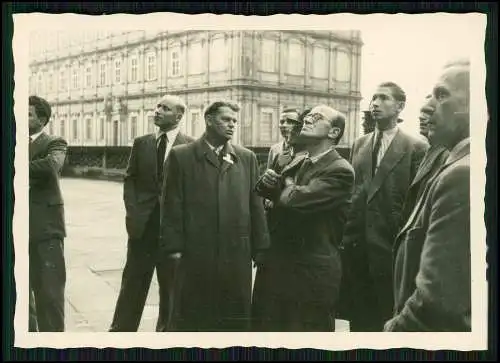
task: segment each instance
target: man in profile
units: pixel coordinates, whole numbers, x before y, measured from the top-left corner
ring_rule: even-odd
[[[431,101],[435,109],[428,123],[428,136],[432,145],[440,145],[449,150],[449,156],[436,175],[428,182],[407,222],[398,235],[395,242],[394,288],[395,300],[395,314],[386,324],[384,330],[394,332],[471,332],[471,269],[470,250],[471,246],[470,225],[470,110],[470,65],[462,62],[447,64],[433,91]]]
[[[419,120],[420,134],[428,140],[430,145],[430,147],[424,156],[415,177],[410,186],[406,197],[401,220],[402,226],[405,224],[411,212],[415,206],[423,191],[428,180],[430,180],[439,170],[445,161],[449,154],[449,151],[441,145],[434,145],[431,140],[429,140],[429,121],[435,110],[435,99],[432,98],[432,95],[428,95],[425,100],[424,104],[420,110]]]
[[[178,262],[172,316],[168,327],[169,331],[245,331],[249,330],[252,286],[252,264],[269,244],[263,201],[254,191],[255,184],[259,176],[257,159],[253,152],[245,148],[231,143],[238,119],[239,106],[231,101],[216,101],[209,105],[204,114],[206,130],[203,136],[191,144],[178,146],[172,149],[165,188],[161,230],[161,264],[174,259]]]
[[[29,331],[52,332],[63,332],[65,328],[65,315],[64,306],[66,275],[64,251],[64,239],[66,235],[64,212],[64,203],[59,183],[59,177],[65,161],[67,149],[67,143],[63,138],[46,134],[43,130],[51,118],[51,107],[45,99],[37,96],[29,96],[29,265],[30,299]]]
[[[191,142],[192,138],[179,132],[179,124],[186,110],[185,104],[178,96],[166,95],[159,100],[155,112],[154,121],[158,128],[157,132],[138,137],[134,140],[126,172],[123,195],[126,212],[126,226],[128,234],[127,258],[123,273],[121,287],[110,329],[111,332],[134,332],[138,329],[153,275],[156,267],[158,279],[160,307],[156,330],[160,332],[164,329],[169,312],[169,292],[171,287],[167,274],[158,272],[157,266],[160,219],[161,191],[165,176],[164,169],[167,162],[169,153],[173,146]]]
[[[335,146],[343,135],[346,116],[324,104],[313,108],[305,118],[300,137],[306,153],[296,157],[278,173],[270,168],[259,181],[267,188],[258,189],[261,194],[273,201],[273,223],[270,227],[271,239],[271,246],[259,262],[255,283],[253,301],[253,331],[335,331],[336,304],[339,291],[342,272],[340,256],[338,248],[341,242],[345,222],[354,184],[354,171],[350,164],[337,153]]]

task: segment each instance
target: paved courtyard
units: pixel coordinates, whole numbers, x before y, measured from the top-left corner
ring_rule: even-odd
[[[65,208],[67,231],[67,237],[65,241],[65,252],[67,272],[66,299],[66,331],[71,332],[106,332],[110,325],[119,291],[122,271],[125,263],[127,238],[125,226],[125,213],[122,196],[123,184],[117,182],[67,178],[63,178],[60,183],[65,200]],[[139,330],[145,332],[154,332],[158,311],[158,285],[154,274]],[[337,331],[346,329],[340,324]]]

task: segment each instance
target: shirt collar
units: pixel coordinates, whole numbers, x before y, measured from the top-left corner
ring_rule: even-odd
[[[167,136],[168,143],[169,142],[173,142],[176,138],[179,132],[179,128],[178,127],[174,129],[167,132],[164,132],[158,129],[156,133],[156,140],[158,140],[159,139],[161,135],[165,133]]]
[[[391,137],[395,135],[397,132],[399,128],[398,129],[398,125],[395,125],[393,128],[381,131],[383,132],[383,136]],[[380,131],[376,126],[375,131],[375,132],[377,135]],[[375,136],[377,136],[376,134]]]
[[[221,151],[224,148],[225,144],[221,145],[217,147],[216,147],[212,145],[206,140],[205,141],[212,151],[213,151],[218,155]]]
[[[456,145],[453,148],[450,152],[450,155],[454,155],[458,153],[464,146],[470,143],[470,138],[465,138]]]
[[[328,153],[334,149],[333,145],[332,147],[331,147],[319,154],[314,156],[315,157],[309,157],[308,153],[307,155],[307,159],[308,157],[309,159],[313,164],[317,162],[323,157],[328,154]]]
[[[43,130],[39,132],[32,135],[30,135],[30,137],[32,142],[36,140],[43,132]]]

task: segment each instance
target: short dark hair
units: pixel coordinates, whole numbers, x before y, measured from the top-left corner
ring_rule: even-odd
[[[44,99],[40,97],[33,95],[29,97],[29,106],[33,106],[35,107],[35,111],[38,118],[45,118],[45,125],[48,123],[51,116],[51,108],[48,102]]]
[[[235,112],[237,112],[240,110],[240,106],[237,104],[231,101],[215,101],[210,104],[206,109],[204,113],[204,118],[207,118],[207,116],[216,114],[220,108],[224,107],[228,107]]]
[[[406,102],[406,95],[403,89],[397,84],[393,82],[384,82],[378,85],[378,87],[386,87],[391,89],[392,95],[396,101],[402,102]]]
[[[338,112],[334,118],[330,122],[332,127],[338,127],[340,130],[339,134],[334,142],[336,146],[339,143],[344,133],[345,129],[346,118],[344,114],[340,112]]]

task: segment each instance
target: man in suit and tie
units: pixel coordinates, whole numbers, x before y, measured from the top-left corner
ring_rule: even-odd
[[[65,327],[64,301],[66,277],[66,271],[64,253],[64,239],[66,235],[63,199],[59,183],[60,172],[64,164],[67,150],[67,142],[62,138],[46,134],[43,130],[51,118],[51,108],[47,101],[37,96],[29,96],[29,103],[29,200],[29,270],[30,292],[30,309],[29,330],[44,332],[63,332]]]
[[[434,111],[435,107],[435,101],[432,97],[432,95],[428,95],[423,106],[420,110],[419,120],[420,134],[426,138],[430,142],[430,147],[423,158],[416,175],[409,188],[405,201],[401,223],[404,225],[421,195],[426,184],[437,172],[445,161],[448,156],[449,152],[446,148],[441,145],[434,145],[428,137],[428,122]]]
[[[392,250],[394,239],[400,228],[405,196],[429,144],[424,140],[407,134],[398,127],[400,112],[405,108],[406,96],[400,86],[392,82],[386,82],[379,85],[371,100],[372,115],[377,124],[374,132],[365,135],[355,141],[351,151],[351,160],[356,176],[354,197],[343,240],[344,271],[345,279],[341,296],[343,300],[343,312],[350,321],[352,331],[382,331],[384,322],[391,316],[393,307],[392,284]]]
[[[270,169],[261,177],[261,183],[267,186],[259,192],[265,197],[270,198],[274,201],[273,211],[276,223],[270,226],[271,246],[258,265],[253,298],[253,331],[327,331],[331,332],[335,330],[335,312],[342,272],[340,254],[338,248],[341,242],[345,223],[354,185],[354,171],[351,165],[337,153],[335,146],[343,135],[346,116],[324,104],[313,108],[305,118],[300,137],[307,152],[293,159],[279,174]],[[277,188],[277,193],[261,193]]]
[[[167,274],[159,273],[157,266],[161,195],[162,185],[166,176],[164,171],[168,156],[173,146],[188,143],[194,140],[179,131],[179,124],[186,110],[185,104],[178,96],[166,95],[159,100],[155,112],[154,121],[158,128],[157,132],[139,137],[134,140],[126,172],[123,195],[126,211],[126,226],[128,234],[127,258],[122,277],[121,287],[110,331],[115,332],[132,332],[137,331],[145,304],[154,271],[156,266],[160,295],[160,310],[156,331],[163,331],[169,308],[169,292],[170,288]]]
[[[289,149],[290,145],[289,143],[290,133],[293,127],[298,123],[299,113],[298,109],[292,108],[287,108],[283,110],[280,116],[279,125],[280,132],[283,138],[283,140],[276,144],[272,145],[269,151],[268,159],[267,164],[267,169],[271,168],[275,163],[278,156]]]
[[[450,151],[448,158],[435,176],[428,183],[407,222],[397,237],[395,245],[394,283],[395,305],[394,317],[385,324],[385,331],[398,332],[471,332],[471,326],[470,196],[470,150],[469,129],[470,65],[460,62],[447,65],[434,88],[431,99],[435,106],[435,110],[428,122],[429,131],[428,136],[432,145],[441,145]]]
[[[175,147],[171,152],[164,201],[161,230],[161,263],[174,259],[179,261],[176,277],[172,320],[168,330],[179,331],[245,331],[249,329],[252,283],[252,262],[268,246],[269,241],[262,199],[253,191],[258,176],[258,163],[255,154],[246,148],[230,143],[236,125],[239,106],[229,101],[217,101],[209,105],[204,114],[206,130],[203,136],[191,144]]]

